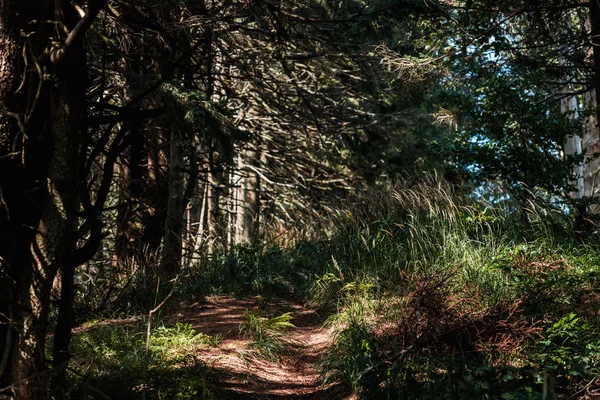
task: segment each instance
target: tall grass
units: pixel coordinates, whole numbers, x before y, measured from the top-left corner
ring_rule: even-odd
[[[365,398],[532,398],[590,392],[600,387],[589,382],[600,366],[594,350],[600,342],[600,326],[596,311],[582,313],[581,309],[597,303],[598,276],[597,247],[577,245],[568,216],[531,200],[523,210],[513,206],[511,211],[457,196],[441,182],[431,180],[422,184],[398,188],[385,193],[371,193],[354,208],[346,211],[346,222],[328,244],[333,263],[312,291],[319,299],[334,298],[340,313],[336,319],[339,329],[337,339],[323,365],[325,379],[341,379]],[[360,296],[348,296],[344,289],[350,285],[368,287]],[[557,326],[565,329],[561,337],[564,345],[559,345],[555,337]],[[578,344],[568,345],[569,337],[583,338]],[[367,310],[357,314],[357,307]]]

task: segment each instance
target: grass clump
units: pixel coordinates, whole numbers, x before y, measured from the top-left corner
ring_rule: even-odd
[[[285,338],[286,332],[290,329],[296,327],[290,322],[293,318],[292,313],[288,312],[270,318],[262,316],[260,310],[246,310],[244,314],[244,318],[240,326],[239,331],[241,336],[252,339],[251,346],[259,356],[263,357],[271,361],[279,361],[283,355],[289,354],[289,347],[293,344]]]
[[[177,322],[175,326],[171,327],[160,326],[156,328],[150,337],[149,345],[150,351],[163,352],[167,352],[167,355],[176,355],[188,352],[197,346],[217,347],[221,340],[221,336],[211,336],[194,330],[191,324],[186,324]]]
[[[373,328],[359,315],[355,313],[350,313],[344,327],[337,335],[328,357],[322,362],[321,367],[324,372],[323,380],[326,384],[340,380],[348,384],[353,391],[360,395],[368,395],[377,393],[376,389],[382,379],[378,375],[382,370],[382,360],[381,342],[374,332]]]

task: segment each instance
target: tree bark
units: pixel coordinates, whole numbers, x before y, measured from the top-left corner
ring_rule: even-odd
[[[170,144],[170,154],[167,215],[165,226],[165,237],[161,260],[161,272],[168,278],[173,278],[179,271],[181,267],[182,250],[183,216],[186,203],[185,195],[184,164],[184,133],[176,128],[171,131]]]
[[[132,142],[131,147],[123,154],[123,158],[126,162],[119,165],[119,200],[120,206],[117,217],[117,228],[115,240],[115,261],[119,271],[125,271],[129,265],[132,257],[136,258],[140,257],[143,252],[143,245],[141,242],[142,231],[139,216],[140,199],[142,198],[142,186],[144,170],[142,165],[142,161],[144,157],[144,139],[143,130],[138,127],[131,128]]]
[[[25,2],[5,0],[0,2],[0,100],[4,116],[0,122],[0,167],[3,172],[0,184],[4,213],[1,217],[0,238],[9,238],[8,245],[0,244],[0,257],[3,261],[2,269],[9,282],[7,307],[9,312],[11,340],[6,340],[8,331],[3,331],[3,358],[2,385],[9,385],[13,396],[20,399],[43,399],[49,396],[49,379],[53,371],[46,370],[45,345],[52,284],[59,269],[63,267],[73,245],[73,227],[78,206],[80,140],[87,73],[82,37],[92,14],[80,19],[71,5],[58,0],[51,6],[42,1]],[[71,30],[55,53],[53,49],[46,50],[48,39],[55,32],[46,32],[42,24],[33,24],[34,21],[56,20]],[[16,51],[21,52],[21,45],[18,39],[21,28],[25,33],[38,28],[30,37],[29,49],[37,60],[30,59],[27,70]],[[17,82],[25,74],[26,84],[20,94],[16,94]],[[41,81],[37,68],[52,76],[52,81]],[[88,7],[97,14],[99,3]],[[17,26],[15,21],[21,21],[22,26]]]
[[[596,0],[590,0],[589,3],[590,27],[591,43],[591,48],[592,76],[594,99],[600,99],[600,3]],[[599,130],[598,124],[600,121],[600,110],[595,110],[595,124],[592,128],[597,131]]]
[[[574,185],[576,190],[570,194],[572,198],[581,199],[585,196],[584,167],[583,162],[579,162],[574,168],[573,173],[575,177]],[[564,149],[566,155],[580,156],[582,153],[582,139],[580,135],[576,134],[568,138],[565,144]],[[571,119],[578,119],[578,100],[576,96],[570,96],[561,100],[561,112],[565,114],[569,113]]]
[[[25,185],[19,185],[22,170],[16,156],[10,156],[13,152],[12,143],[19,138],[19,122],[16,118],[24,108],[24,99],[14,95],[18,85],[19,70],[18,61],[20,52],[19,37],[20,27],[16,25],[16,15],[19,11],[17,0],[0,0],[0,172],[0,233],[0,388],[7,387],[10,383],[11,368],[10,360],[12,344],[16,334],[13,322],[16,310],[15,293],[16,289],[14,280],[19,268],[17,260],[24,258],[27,252],[27,243],[31,242],[32,231],[24,226],[36,226],[39,219],[34,210],[29,216],[28,225],[22,225],[20,220],[26,216],[19,205],[23,203]]]
[[[582,95],[582,105],[584,109],[592,111],[589,117],[585,120],[583,132],[581,139],[580,151],[585,152],[585,159],[580,174],[583,179],[583,190],[580,190],[584,202],[579,207],[579,215],[578,219],[586,223],[578,223],[580,230],[587,230],[592,227],[589,223],[588,215],[595,215],[600,212],[600,208],[589,200],[596,197],[599,188],[598,175],[600,168],[600,160],[594,154],[600,152],[600,111],[597,100],[600,96],[600,4],[595,0],[589,2],[589,18],[586,22],[586,28],[591,38],[590,42],[591,46],[587,52],[585,63],[591,67],[591,75],[592,89]]]
[[[236,243],[254,243],[258,238],[259,217],[260,205],[260,178],[256,170],[260,167],[260,152],[250,144],[249,147],[242,151],[239,157],[240,161],[241,177],[238,189],[238,202],[240,203],[237,210],[236,225]]]
[[[594,157],[594,153],[599,152],[598,145],[600,141],[600,135],[598,125],[598,117],[596,113],[592,113],[585,121],[581,146],[586,152],[586,158],[583,165],[584,197],[590,199],[597,196],[596,194],[599,188],[600,182],[597,182],[597,173],[600,168],[600,160]],[[583,95],[583,108],[590,110],[597,109],[596,92],[592,90]],[[597,214],[598,210],[596,206],[589,206],[587,212]]]
[[[221,198],[223,194],[224,180],[223,163],[219,163],[219,153],[215,150],[211,148],[209,155],[209,195],[208,222],[207,220],[209,242],[208,251],[210,255],[214,253],[219,244],[223,244],[223,236],[224,228],[223,213],[221,209]]]

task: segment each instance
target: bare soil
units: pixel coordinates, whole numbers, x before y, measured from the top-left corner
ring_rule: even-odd
[[[243,320],[245,311],[258,308],[257,299],[240,299],[222,296],[213,296],[199,302],[182,304],[173,318],[175,322],[191,323],[195,330],[210,335],[218,335],[222,338],[217,348],[197,348],[198,355],[216,374],[218,381],[214,386],[218,392],[215,397],[221,399],[318,399],[338,400],[354,398],[341,385],[323,386],[315,364],[319,362],[332,339],[333,330],[323,327],[324,318],[316,310],[301,303],[278,300],[260,308],[267,315],[279,315],[284,312],[292,312],[294,316],[292,323],[297,327],[286,334],[286,339],[295,344],[290,349],[290,353],[278,362],[271,362],[257,356],[248,350],[251,342],[239,335],[239,326]]]

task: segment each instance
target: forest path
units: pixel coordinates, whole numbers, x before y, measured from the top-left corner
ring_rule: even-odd
[[[217,347],[197,349],[198,355],[218,377],[216,399],[325,399],[332,400],[353,399],[340,385],[322,386],[319,380],[319,374],[315,366],[332,340],[332,329],[323,328],[324,319],[315,310],[301,303],[279,300],[273,301],[263,309],[265,315],[275,316],[290,311],[295,318],[291,321],[296,327],[285,334],[285,339],[299,345],[290,347],[290,353],[278,362],[272,362],[253,354],[250,350],[251,340],[239,336],[239,328],[244,318],[245,311],[258,308],[256,299],[240,299],[223,296],[213,296],[199,302],[182,304],[173,318],[181,323],[191,323],[195,330],[210,335],[219,335],[221,339]]]

